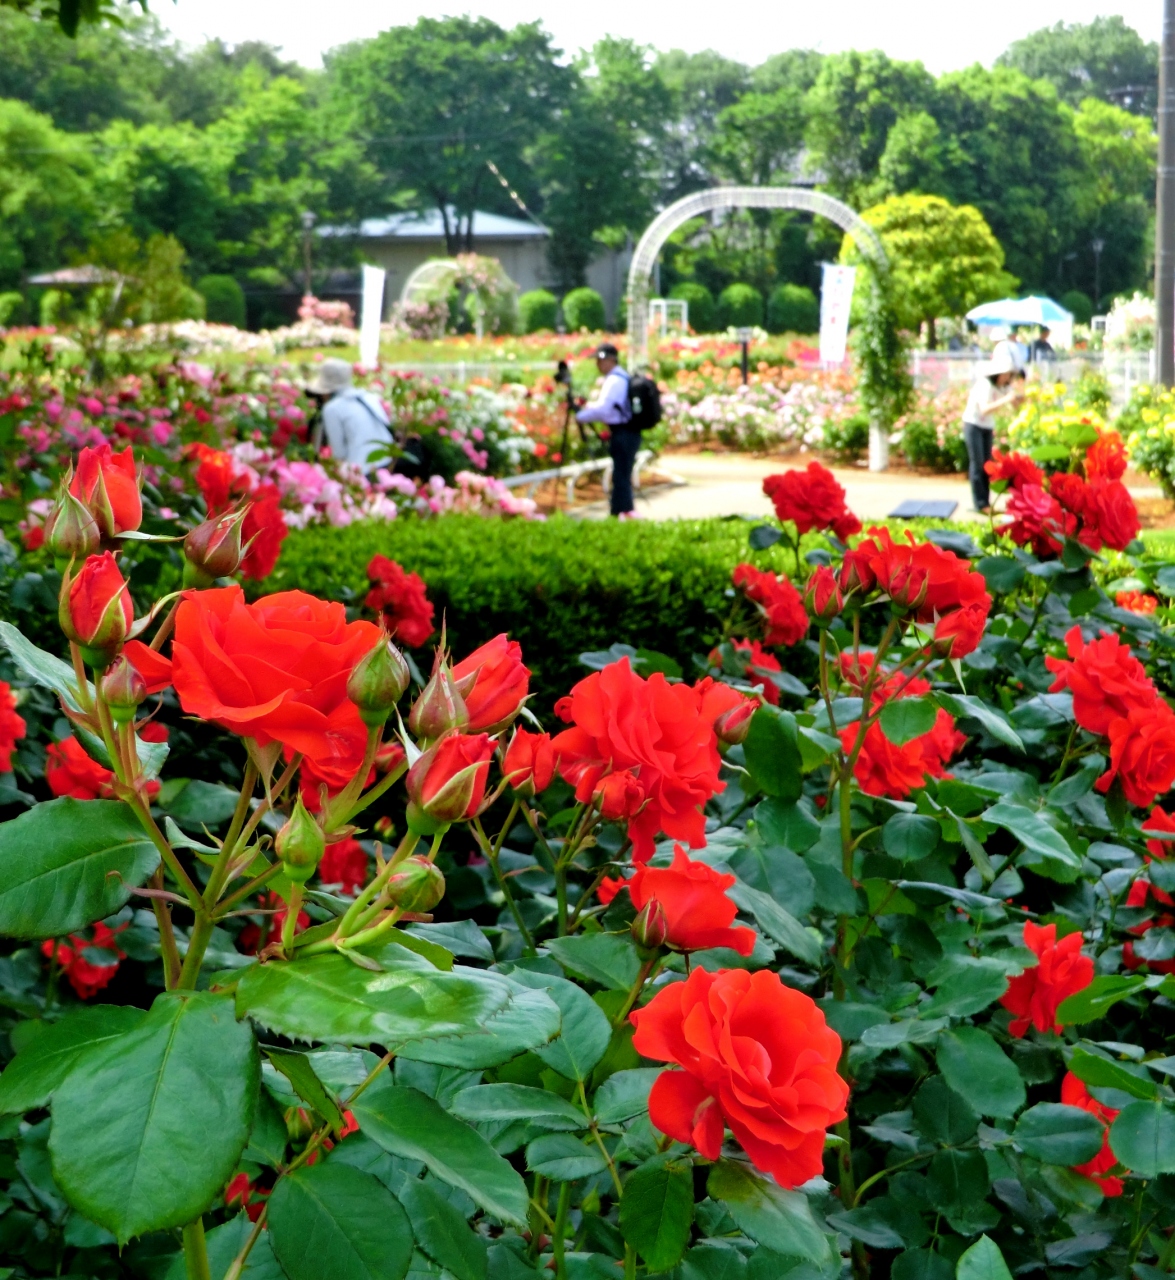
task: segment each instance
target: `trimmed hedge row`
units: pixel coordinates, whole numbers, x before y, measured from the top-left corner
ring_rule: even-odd
[[[792,561],[779,546],[753,553],[748,543],[749,522],[741,519],[653,522],[596,522],[557,517],[541,523],[452,515],[436,520],[356,523],[342,528],[319,526],[290,533],[277,569],[261,590],[299,589],[359,606],[367,589],[366,565],[379,552],[422,576],[457,656],[504,630],[519,641],[535,677],[532,685],[544,710],[586,673],[577,655],[621,642],[671,655],[691,676],[694,655],[705,655],[718,639],[733,599],[729,596],[731,568],[742,559],[781,570]]]

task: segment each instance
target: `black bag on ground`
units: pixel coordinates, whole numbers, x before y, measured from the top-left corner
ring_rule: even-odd
[[[629,376],[629,405],[631,416],[628,427],[642,431],[652,428],[662,420],[662,409],[659,389],[655,381],[640,373],[634,373]]]

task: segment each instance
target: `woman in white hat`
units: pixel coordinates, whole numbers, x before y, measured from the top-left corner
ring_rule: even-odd
[[[355,388],[352,384],[352,367],[346,360],[330,358],[322,362],[313,381],[305,388],[312,395],[325,397],[322,412],[322,426],[333,458],[356,465],[367,471],[388,463],[388,448],[393,442],[389,418],[378,398],[370,392]]]
[[[969,461],[969,476],[975,512],[984,513],[990,509],[989,478],[984,467],[992,455],[995,415],[999,410],[1022,402],[1023,392],[1018,388],[1001,396],[1020,372],[1008,345],[1001,344],[986,365],[982,366],[969,394],[963,414],[964,435]]]

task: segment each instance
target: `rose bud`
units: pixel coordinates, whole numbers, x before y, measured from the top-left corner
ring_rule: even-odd
[[[897,612],[912,612],[918,609],[925,600],[929,589],[929,576],[924,568],[917,566],[903,566],[893,575],[888,584],[881,584],[888,587],[892,608]]]
[[[416,913],[428,913],[441,901],[445,892],[445,879],[439,868],[425,858],[413,855],[399,865],[388,881],[386,891],[393,904],[405,911]]]
[[[718,717],[714,724],[715,733],[719,741],[727,745],[738,745],[744,742],[749,732],[751,720],[761,704],[756,698],[743,698],[740,703]]]
[[[374,822],[373,829],[375,833],[381,840],[386,841],[390,840],[394,833],[395,828],[392,820],[388,815],[383,815]]]
[[[632,922],[630,929],[631,935],[638,946],[653,950],[664,946],[669,932],[667,915],[662,905],[656,898],[652,898],[645,905]]]
[[[68,638],[81,646],[84,659],[89,666],[105,668],[126,637],[133,622],[133,610],[126,583],[112,553],[88,556],[77,576],[68,580],[68,594],[63,590],[59,605],[59,623]]]
[[[104,675],[100,683],[100,693],[110,711],[114,724],[124,724],[133,720],[138,708],[147,696],[147,684],[140,672],[130,663],[124,654],[120,654]]]
[[[505,754],[502,771],[504,779],[514,791],[525,798],[530,798],[547,788],[553,780],[557,760],[549,734],[516,729]]]
[[[139,477],[131,448],[115,455],[107,443],[96,448],[84,447],[79,456],[77,469],[69,484],[69,492],[84,503],[92,513],[103,539],[111,539],[120,533],[138,530],[142,515]]]
[[[457,689],[439,650],[432,675],[411,708],[408,723],[412,732],[427,741],[435,741],[447,733],[463,729],[468,725],[469,717],[463,698]]]
[[[100,533],[97,522],[87,506],[69,492],[65,487],[45,525],[45,545],[58,562],[58,568],[62,571],[71,560],[81,561],[98,551],[100,540]]]
[[[376,646],[357,663],[350,676],[347,686],[347,695],[358,709],[360,718],[367,727],[376,728],[384,724],[410,683],[410,672],[403,656],[384,633]]]
[[[302,883],[308,880],[314,873],[325,852],[325,836],[320,826],[305,807],[299,793],[292,813],[275,837],[275,849],[285,872],[293,882]]]
[[[183,583],[186,588],[205,588],[211,586],[215,579],[235,574],[241,565],[244,555],[242,528],[248,511],[244,508],[209,518],[186,534],[183,545],[185,559]]]
[[[869,551],[858,549],[845,553],[839,577],[839,585],[842,592],[846,595],[852,592],[867,593],[873,589],[876,584],[876,576],[869,562]]]
[[[627,769],[607,774],[599,783],[594,793],[594,800],[600,805],[601,815],[605,820],[614,821],[635,816],[644,804],[646,799],[644,790],[633,773]]]
[[[474,816],[483,801],[493,745],[487,734],[468,736],[454,734],[443,738],[422,754],[408,772],[406,784],[410,802],[407,813],[409,827],[418,834],[435,834],[439,829]]]
[[[378,772],[385,774],[401,766],[407,757],[403,748],[398,742],[390,741],[382,744],[376,754],[374,764]]]
[[[818,566],[810,578],[804,592],[804,605],[818,624],[827,624],[843,610],[843,598],[835,576],[828,566]]]
[[[521,646],[501,633],[452,668],[452,676],[456,689],[464,700],[468,714],[467,729],[472,732],[496,732],[508,726],[519,713],[527,697],[530,673],[521,661]]]

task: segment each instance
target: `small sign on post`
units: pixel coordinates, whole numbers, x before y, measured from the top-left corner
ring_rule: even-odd
[[[755,336],[753,327],[737,327],[736,335],[741,347],[741,370],[742,382],[744,386],[748,384],[749,370],[749,346]]]
[[[841,365],[846,357],[849,319],[857,269],[853,267],[824,263],[821,292],[820,359],[823,365]]]
[[[386,273],[384,269],[365,264],[362,268],[362,296],[359,344],[359,363],[365,367],[374,368],[378,365],[381,320]]]

